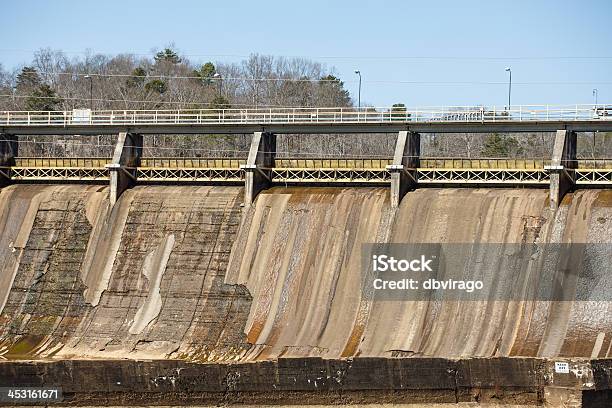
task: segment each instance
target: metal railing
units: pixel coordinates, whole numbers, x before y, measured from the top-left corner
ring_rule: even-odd
[[[545,165],[550,165],[550,159],[511,158],[463,158],[441,157],[421,157],[419,167],[433,169],[515,169],[520,170],[543,169]]]
[[[275,168],[302,168],[325,169],[374,169],[386,169],[387,165],[392,164],[392,158],[359,158],[355,157],[339,158],[295,158],[277,157],[275,160]]]
[[[375,108],[299,108],[236,109],[166,110],[102,110],[83,115],[82,111],[45,112],[33,111],[0,111],[0,126],[58,126],[109,125],[150,125],[245,124],[306,124],[367,123],[418,122],[488,122],[515,121],[521,122],[538,121],[593,121],[612,120],[612,104],[577,105],[528,105],[514,106],[509,109],[501,107],[469,107],[461,106],[429,107],[400,109],[387,107]]]
[[[420,185],[450,185],[454,184],[542,186],[550,182],[549,172],[543,166],[550,164],[549,160],[537,159],[490,158],[467,159],[427,157],[421,158],[419,166],[413,174]],[[272,182],[305,184],[316,183],[357,183],[378,185],[389,183],[391,173],[385,167],[392,162],[392,158],[290,158],[282,157],[276,159],[274,168],[269,169]],[[138,180],[148,182],[210,182],[237,183],[244,180],[244,170],[239,167],[246,162],[246,158],[142,158],[140,167],[134,170]],[[110,174],[105,165],[111,162],[111,158],[83,158],[79,157],[65,158],[17,157],[13,166],[0,167],[1,174],[15,181],[99,181],[108,180]],[[612,185],[612,159],[578,159],[577,168],[569,172],[578,185],[607,186]]]
[[[247,158],[218,158],[213,157],[199,158],[173,158],[151,157],[141,158],[140,167],[153,168],[176,168],[180,169],[197,168],[218,168],[239,169],[241,165],[246,164]]]
[[[464,158],[442,157],[420,157],[418,168],[431,169],[500,169],[533,170],[542,169],[551,163],[550,159],[528,158]],[[394,161],[391,157],[368,158],[360,157],[341,157],[337,158],[323,157],[292,158],[288,157],[275,157],[275,168],[294,169],[352,169],[383,170]],[[139,167],[148,168],[193,169],[215,168],[238,169],[247,162],[247,157],[143,157]],[[14,157],[14,167],[38,167],[103,168],[113,160],[109,157],[21,157]],[[576,160],[576,169],[612,169],[612,159],[608,158],[587,159],[581,158]],[[564,165],[571,168],[571,163],[564,161]]]
[[[84,168],[103,168],[113,160],[109,157],[66,157],[60,158],[38,157],[21,157],[14,157],[15,163],[15,167],[61,167]]]
[[[576,168],[581,169],[612,169],[612,158],[597,158],[591,159],[581,158],[576,160],[577,164]]]

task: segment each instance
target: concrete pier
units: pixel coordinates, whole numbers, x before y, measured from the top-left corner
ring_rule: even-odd
[[[545,168],[550,174],[550,206],[552,210],[558,208],[566,193],[573,190],[575,186],[575,178],[574,171],[577,167],[577,160],[576,151],[577,137],[576,132],[564,130],[558,130],[555,137],[555,142],[550,166],[545,166]]]
[[[391,187],[390,192],[391,206],[395,208],[398,207],[402,199],[409,190],[416,188],[417,182],[416,170],[419,166],[420,150],[420,135],[414,132],[400,131],[397,138],[393,161],[387,168],[391,174]]]
[[[6,168],[13,166],[15,163],[15,158],[18,153],[18,147],[17,136],[10,135],[6,134],[0,134],[0,186],[8,184],[10,181],[10,175]]]
[[[245,179],[244,202],[245,206],[250,206],[254,201],[258,193],[264,189],[268,188],[271,183],[271,178],[270,169],[274,167],[276,152],[276,135],[271,133],[263,132],[254,132],[252,140],[246,165],[240,166],[245,172]]]
[[[113,157],[112,163],[106,166],[110,172],[110,193],[109,200],[112,208],[122,193],[136,183],[136,177],[135,170],[140,164],[142,153],[143,140],[142,135],[124,132],[119,133],[119,134]]]

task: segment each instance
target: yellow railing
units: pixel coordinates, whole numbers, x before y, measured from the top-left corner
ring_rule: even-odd
[[[546,159],[483,158],[442,158],[426,157],[421,159],[419,168],[430,169],[505,169],[528,170],[541,169],[550,164],[550,160]],[[367,169],[382,170],[392,163],[392,158],[314,158],[296,158],[276,157],[275,162],[275,168],[326,169]],[[194,158],[154,158],[148,157],[141,159],[140,167],[149,168],[168,168],[172,169],[189,168],[203,168],[238,169],[242,165],[246,164],[247,158],[220,158],[216,157]],[[57,168],[61,167],[80,168],[103,168],[113,160],[109,157],[82,157],[60,158],[34,157],[16,157],[15,162],[15,167],[22,167]],[[578,159],[576,168],[583,169],[612,169],[612,159]]]
[[[92,157],[86,158],[82,157],[64,158],[27,157],[15,157],[15,167],[72,167],[76,168],[80,167],[85,168],[103,168],[107,164],[111,163],[112,158],[108,157],[104,158],[98,157]]]
[[[602,159],[577,159],[579,169],[612,169],[612,158],[606,158]]]
[[[462,169],[527,169],[543,169],[545,165],[549,165],[551,160],[539,159],[525,159],[503,158],[420,158],[420,168]]]
[[[238,169],[241,165],[246,164],[246,158],[165,158],[142,158],[141,161],[140,167],[155,168],[219,168]]]
[[[536,169],[543,169],[545,165],[550,164],[550,160],[536,159],[482,158],[484,159],[438,158],[420,158],[420,168],[463,169]],[[325,158],[277,158],[274,165],[279,168],[311,168],[322,169],[326,168],[335,169],[385,169],[387,165],[392,164],[392,158],[378,158],[374,159],[364,158],[331,159]]]
[[[280,168],[307,168],[322,169],[326,168],[333,169],[385,169],[387,165],[392,164],[392,158],[386,158],[373,159],[365,158],[352,158],[340,159],[318,158],[275,158],[275,167]]]

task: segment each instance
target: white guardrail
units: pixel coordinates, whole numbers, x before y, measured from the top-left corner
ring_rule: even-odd
[[[321,123],[325,124],[346,123],[435,122],[561,121],[591,121],[612,120],[612,104],[599,105],[568,105],[564,106],[532,105],[513,106],[509,109],[492,107],[462,107],[458,106],[413,108],[320,108],[213,109],[191,110],[113,110],[91,111],[87,109],[76,109],[72,111],[0,111],[0,126],[49,126],[88,125],[128,125],[209,124],[302,124]]]

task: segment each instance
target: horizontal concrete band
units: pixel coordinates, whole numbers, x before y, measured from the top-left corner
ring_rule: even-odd
[[[454,360],[439,358],[357,358],[350,360],[326,360],[319,358],[283,358],[278,360],[229,364],[207,363],[193,363],[175,360],[104,360],[8,361],[0,362],[0,387],[43,387],[60,386],[67,398],[78,400],[80,395],[98,394],[110,398],[115,394],[141,401],[160,398],[158,393],[165,393],[165,398],[174,398],[177,394],[220,393],[246,393],[313,392],[322,397],[326,392],[377,391],[404,391],[413,390],[452,399],[469,400],[474,390],[492,390],[500,395],[519,390],[523,393],[531,393],[534,400],[542,400],[546,387],[575,392],[604,392],[607,396],[611,387],[612,360],[560,360],[569,363],[569,373],[555,373],[555,361],[546,359],[501,357]]]
[[[133,125],[128,124],[120,125],[22,125],[0,126],[0,132],[15,135],[84,135],[117,134],[121,132],[143,134],[242,134],[258,132],[281,134],[362,133],[393,133],[401,131],[406,131],[424,133],[458,133],[463,132],[478,133],[501,132],[554,132],[561,129],[580,132],[601,131],[612,131],[612,120],[589,121],[569,120],[565,121],[520,121],[476,122],[424,122],[356,123],[316,123],[294,124],[288,123],[234,124],[197,124]]]

